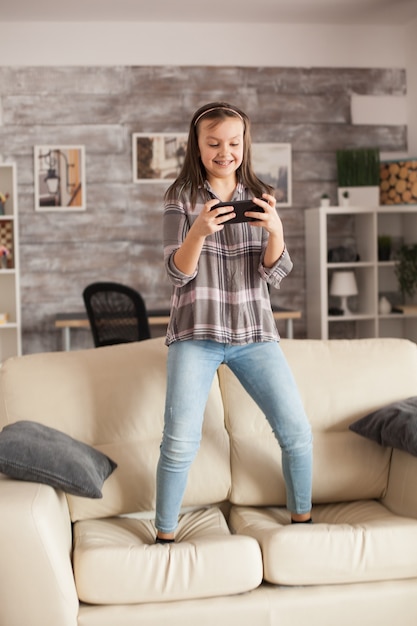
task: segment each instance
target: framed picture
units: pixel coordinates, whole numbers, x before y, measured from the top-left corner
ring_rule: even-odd
[[[400,160],[384,161],[380,162],[380,201],[381,205],[390,205],[413,204],[417,204],[417,156],[416,158],[404,159]]]
[[[85,159],[84,146],[62,145],[43,145],[34,147],[35,191],[35,211],[86,211]]]
[[[169,183],[177,177],[183,165],[188,135],[183,133],[134,133],[132,137],[133,183],[160,182]]]
[[[269,143],[252,143],[252,156],[253,168],[257,176],[264,182],[269,184],[275,188],[275,194],[277,201],[277,205],[284,206],[290,206],[292,202],[291,155],[291,144]]]

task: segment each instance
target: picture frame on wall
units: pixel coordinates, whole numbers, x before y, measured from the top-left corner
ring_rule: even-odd
[[[78,145],[51,145],[47,144],[35,146],[34,151],[35,210],[43,212],[51,211],[64,212],[86,211],[85,147]]]
[[[188,133],[133,133],[132,140],[133,182],[138,183],[161,182],[169,184],[176,179],[183,165],[188,137]]]
[[[277,201],[277,206],[291,206],[292,202],[292,151],[291,144],[287,143],[252,143],[252,162],[253,168],[257,176],[264,182],[274,187]]]

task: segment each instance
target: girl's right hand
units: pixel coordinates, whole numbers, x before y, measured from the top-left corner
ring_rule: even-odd
[[[223,206],[218,209],[213,208],[220,201],[216,199],[212,199],[207,202],[196,219],[191,230],[193,230],[195,235],[205,237],[209,235],[222,230],[225,223],[236,216],[232,206]]]
[[[198,267],[198,263],[206,237],[216,232],[221,231],[224,227],[224,223],[236,216],[232,206],[226,206],[211,210],[219,202],[216,198],[206,203],[192,225],[181,245],[175,253],[174,258],[174,262],[177,268],[183,273],[191,277]]]

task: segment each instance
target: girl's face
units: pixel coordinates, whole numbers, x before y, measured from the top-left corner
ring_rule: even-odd
[[[236,179],[236,171],[240,166],[243,160],[244,142],[244,127],[243,122],[239,119],[232,118],[224,121],[210,120],[202,120],[199,124],[197,131],[198,135],[198,145],[201,159],[206,171],[208,181],[219,178],[224,179],[231,178]]]

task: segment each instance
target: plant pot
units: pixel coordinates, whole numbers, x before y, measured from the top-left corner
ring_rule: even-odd
[[[379,206],[380,192],[379,186],[360,186],[356,187],[338,187],[338,200],[339,206],[344,206],[344,200],[343,193],[347,191],[349,194],[349,206],[362,206],[366,207],[375,206]]]
[[[391,239],[385,236],[378,238],[378,261],[389,261],[391,257]]]

